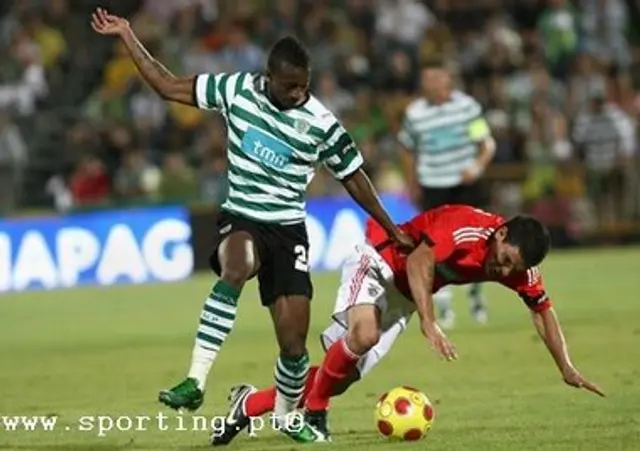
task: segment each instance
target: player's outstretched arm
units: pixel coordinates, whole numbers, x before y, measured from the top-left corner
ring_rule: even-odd
[[[406,270],[412,296],[417,308],[420,319],[422,332],[440,354],[449,361],[457,358],[456,352],[453,346],[437,324],[435,317],[432,293],[433,289],[433,282],[435,271],[435,256],[433,251],[429,245],[422,243],[407,257]]]
[[[342,180],[342,184],[354,200],[375,220],[384,228],[392,239],[406,252],[410,252],[415,248],[415,244],[411,238],[396,226],[383,206],[377,193],[369,178],[363,170],[359,167],[353,174]]]
[[[564,382],[576,388],[583,388],[601,396],[605,396],[600,388],[583,377],[575,367],[570,359],[565,339],[560,324],[553,308],[551,307],[538,312],[532,311],[533,322],[539,334],[553,358],[562,375]]]
[[[93,14],[91,24],[93,29],[99,34],[120,37],[143,78],[159,95],[165,99],[189,105],[195,105],[194,92],[194,77],[177,77],[173,74],[154,58],[149,53],[135,35],[126,19],[110,14],[103,8],[97,8]]]

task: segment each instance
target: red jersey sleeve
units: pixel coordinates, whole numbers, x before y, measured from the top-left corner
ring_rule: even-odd
[[[543,311],[551,307],[551,302],[544,288],[540,269],[536,266],[531,268],[526,271],[510,277],[500,282],[500,283],[516,292],[530,310],[537,312]]]

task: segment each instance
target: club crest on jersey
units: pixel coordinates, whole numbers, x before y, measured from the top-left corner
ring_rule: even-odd
[[[294,126],[295,130],[299,133],[306,133],[310,130],[311,126],[310,123],[305,120],[301,119],[296,119],[294,122]]]

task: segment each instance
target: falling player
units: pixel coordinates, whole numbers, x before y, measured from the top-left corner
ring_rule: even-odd
[[[516,292],[530,310],[536,329],[552,356],[566,383],[603,395],[600,389],[582,376],[571,362],[560,325],[544,288],[538,265],[548,253],[549,241],[546,229],[535,219],[519,215],[507,221],[500,217],[468,206],[450,205],[424,212],[400,227],[421,244],[408,256],[400,254],[384,230],[370,220],[366,232],[366,242],[359,245],[345,262],[331,325],[321,334],[321,341],[326,353],[321,366],[312,368],[305,391],[305,424],[293,438],[301,442],[328,441],[330,436],[326,420],[330,397],[341,394],[351,385],[370,372],[388,352],[396,340],[405,329],[411,316],[417,310],[421,331],[440,354],[449,361],[456,358],[455,349],[436,323],[432,295],[444,286],[494,281]],[[231,390],[231,407],[227,418],[236,426],[210,438],[215,446],[229,443],[241,430],[249,425],[249,418],[269,412],[273,409],[275,388],[258,391],[250,385],[241,385]]]
[[[228,126],[229,194],[221,208],[217,226],[218,238],[210,265],[220,277],[207,297],[201,313],[188,375],[181,383],[159,393],[159,401],[173,408],[198,409],[203,402],[206,380],[215,358],[234,325],[238,299],[247,280],[257,276],[262,304],[270,309],[280,351],[275,367],[277,391],[275,410],[279,417],[295,409],[301,398],[309,368],[309,361],[306,347],[312,290],[307,257],[309,246],[305,220],[305,203],[306,189],[319,164],[323,164],[345,187],[352,197],[386,229],[400,247],[411,250],[414,246],[410,237],[395,225],[386,212],[368,178],[361,168],[363,160],[352,139],[333,114],[309,93],[310,61],[308,53],[294,37],[281,38],[270,51],[265,74],[238,73],[176,77],[150,55],[132,31],[127,20],[98,9],[92,17],[92,26],[99,34],[119,36],[146,82],[165,99],[208,110],[218,109],[225,118]]]

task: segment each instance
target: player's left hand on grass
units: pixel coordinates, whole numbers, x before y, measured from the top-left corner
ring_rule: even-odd
[[[421,323],[421,329],[423,334],[429,341],[434,349],[443,357],[448,361],[457,359],[457,354],[455,348],[444,332],[440,328],[437,323],[433,323],[427,320]]]
[[[604,397],[605,395],[603,391],[595,384],[589,381],[582,376],[577,369],[573,367],[570,367],[562,372],[564,382],[569,385],[578,388],[585,389],[600,396]]]

